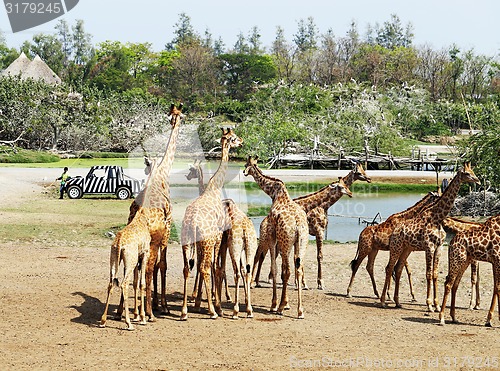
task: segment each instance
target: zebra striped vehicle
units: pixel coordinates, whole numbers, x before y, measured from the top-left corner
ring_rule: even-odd
[[[140,192],[143,182],[125,175],[121,166],[110,166],[93,166],[85,177],[79,176],[70,178],[66,184],[66,191],[69,198],[74,199],[80,198],[86,194],[115,194],[119,199],[124,200],[136,195]]]

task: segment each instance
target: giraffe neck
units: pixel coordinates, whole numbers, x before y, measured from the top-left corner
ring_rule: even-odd
[[[203,194],[203,193],[205,190],[204,180],[203,176],[203,172],[200,166],[197,170],[197,174],[199,191],[199,195]]]
[[[180,128],[180,118],[178,116],[177,121],[172,130],[167,145],[165,153],[155,171],[155,175],[151,185],[149,187],[148,195],[151,203],[153,204],[158,203],[160,206],[169,203],[170,192],[169,191],[169,183],[170,173],[176,149],[177,140]]]
[[[346,186],[349,188],[351,187],[355,180],[355,170],[353,170],[350,172],[345,176],[342,179]]]
[[[278,195],[285,193],[286,197],[290,198],[284,184],[281,180],[265,175],[261,170],[261,169],[255,166],[252,175],[254,179],[258,185],[264,192],[270,196],[273,202],[277,199]]]
[[[482,224],[468,221],[464,221],[450,217],[446,217],[442,222],[443,226],[447,232],[453,233],[457,233],[465,231],[474,228],[476,228]]]
[[[461,172],[458,172],[439,199],[427,209],[431,213],[431,217],[436,221],[440,222],[446,218],[450,211],[453,206],[456,197],[460,188],[461,182]]]
[[[425,197],[418,201],[417,203],[403,211],[392,215],[395,217],[397,217],[412,218],[422,211],[423,209],[429,205],[434,201],[434,196],[430,193],[428,193]]]
[[[228,166],[229,152],[229,142],[225,140],[222,144],[222,157],[218,168],[216,172],[210,179],[204,191],[204,194],[210,193],[219,195],[224,183]]]
[[[336,187],[331,187],[336,183],[334,182],[317,191],[308,195],[296,198],[293,199],[304,209],[306,213],[319,206],[325,209],[327,209],[339,200],[344,194]],[[354,183],[355,179],[355,172],[353,169],[349,174],[342,178],[346,186],[349,187]]]

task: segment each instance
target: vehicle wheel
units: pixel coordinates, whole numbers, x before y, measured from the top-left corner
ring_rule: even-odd
[[[77,199],[81,198],[83,194],[82,189],[78,186],[70,186],[67,190],[68,197],[71,199]]]
[[[129,198],[130,198],[131,194],[130,190],[128,188],[122,187],[118,189],[116,193],[117,198],[121,200],[125,200]]]

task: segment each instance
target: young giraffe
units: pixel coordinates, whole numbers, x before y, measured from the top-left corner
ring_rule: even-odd
[[[146,317],[144,301],[146,274],[146,265],[148,261],[150,253],[150,245],[151,239],[149,222],[150,220],[149,209],[145,207],[139,207],[133,218],[122,230],[118,232],[111,246],[110,259],[110,280],[108,285],[107,296],[104,313],[101,318],[100,327],[105,327],[107,319],[107,314],[113,286],[118,284],[117,276],[119,268],[120,262],[123,261],[124,267],[124,276],[121,286],[121,298],[117,316],[118,320],[121,320],[123,310],[125,310],[125,320],[128,330],[134,329],[130,319],[128,301],[128,290],[130,277],[134,272],[134,296],[135,300],[134,311],[134,319],[138,319],[139,313],[138,309],[137,290],[139,285],[140,307],[140,324],[146,324]],[[149,170],[145,188],[146,191],[142,193],[142,197],[147,199],[150,188],[148,186],[155,170],[155,161],[148,164]],[[140,271],[140,279],[138,276]]]
[[[187,284],[190,268],[194,266],[193,255],[195,247],[197,256],[197,267],[205,285],[207,297],[209,314],[211,318],[216,319],[218,314],[222,314],[218,292],[218,279],[222,276],[219,265],[215,270],[212,261],[217,262],[225,220],[221,197],[221,192],[227,170],[230,148],[239,147],[243,141],[231,129],[223,130],[221,141],[222,151],[222,158],[218,169],[209,181],[203,194],[193,201],[186,209],[182,224],[181,240],[184,264],[184,297],[180,320],[187,320],[188,315],[187,302]],[[214,276],[215,286],[215,311],[212,299],[210,276],[211,270]],[[197,296],[195,302],[195,309],[199,309],[201,302],[201,295],[202,285],[199,284]],[[188,249],[192,251],[188,262]]]
[[[366,268],[370,276],[374,293],[378,299],[379,295],[376,285],[374,274],[374,264],[376,256],[380,250],[385,251],[389,251],[389,240],[395,228],[404,220],[414,217],[419,214],[422,210],[433,202],[439,197],[437,193],[430,192],[414,205],[403,211],[392,215],[380,224],[368,226],[361,231],[358,241],[358,246],[355,258],[350,264],[352,272],[346,295],[349,299],[351,296],[350,292],[357,271],[366,256],[368,256],[368,260]],[[414,302],[415,298],[411,277],[411,272],[407,262],[405,262],[405,266],[407,273],[410,286],[410,292]]]
[[[345,191],[357,180],[371,182],[371,180],[366,174],[361,164],[356,163],[354,169],[346,176],[339,179],[339,183],[334,182],[314,193],[304,196],[299,197],[292,199],[302,207],[308,204],[314,199],[318,199],[324,201],[321,205],[311,210],[307,213],[308,229],[310,235],[315,236],[316,240],[318,269],[317,281],[318,289],[323,290],[322,267],[323,255],[322,251],[324,238],[328,223],[328,209],[340,199],[345,194],[352,198],[352,193]],[[262,264],[267,253],[268,245],[266,242],[266,235],[265,231],[267,228],[268,218],[266,217],[261,223],[260,229],[261,235],[258,249],[255,256],[252,274],[252,281],[259,288],[259,277]],[[304,288],[307,289],[307,285],[304,284]]]
[[[125,228],[118,232],[111,247],[110,262],[110,280],[108,285],[107,296],[104,313],[101,318],[100,327],[106,327],[107,314],[112,290],[114,285],[118,285],[118,281],[117,277],[120,261],[123,261],[124,267],[124,276],[120,286],[121,292],[122,303],[125,313],[125,320],[128,330],[135,330],[130,319],[128,301],[128,294],[129,280],[136,269],[140,271],[139,287],[140,307],[140,324],[146,324],[144,304],[146,263],[149,257],[151,239],[148,226],[148,214],[147,209],[140,209],[134,218]],[[134,313],[137,317],[137,277],[135,277],[134,282],[135,295],[136,301]],[[118,317],[121,318],[121,312]]]
[[[480,301],[479,268],[478,261],[472,259],[471,264],[471,296],[469,305],[469,309],[480,310]],[[458,233],[482,226],[482,223],[479,223],[470,221],[466,221],[451,217],[448,217],[444,219],[442,224],[446,232],[455,235]],[[475,294],[475,305],[473,305],[474,301],[474,292]]]
[[[499,307],[499,320],[500,318],[500,214],[489,218],[483,225],[456,234],[450,243],[448,252],[449,268],[448,276],[446,278],[444,295],[439,317],[441,326],[445,324],[444,313],[448,296],[451,289],[452,295],[450,313],[453,323],[456,323],[455,306],[456,292],[462,276],[469,264],[474,260],[490,262],[493,267],[493,273],[494,281],[492,301],[490,307],[487,317],[486,326],[490,328],[495,306],[497,300]]]
[[[162,312],[167,313],[169,312],[166,301],[166,275],[167,263],[166,258],[167,248],[172,220],[172,209],[170,199],[169,179],[181,123],[184,116],[182,113],[182,104],[177,108],[172,104],[170,108],[169,118],[172,129],[168,143],[163,157],[156,167],[154,174],[149,183],[138,196],[130,206],[129,221],[133,219],[136,212],[141,207],[149,209],[149,229],[151,236],[151,241],[150,256],[147,264],[146,273],[146,313],[150,321],[156,321],[151,306],[157,306],[157,273],[160,269],[161,283],[161,304]],[[154,276],[154,294],[153,299],[151,293],[151,286]]]
[[[244,171],[245,176],[251,175],[263,191],[271,197],[272,204],[269,216],[268,228],[266,232],[269,237],[269,250],[271,254],[271,269],[273,280],[273,295],[271,307],[271,312],[282,314],[284,309],[288,307],[287,287],[290,271],[289,256],[293,245],[294,249],[295,276],[296,282],[301,284],[304,272],[303,263],[308,241],[307,217],[306,213],[321,204],[319,200],[314,200],[303,208],[291,199],[284,184],[281,180],[264,175],[257,165],[257,159],[249,156]],[[277,305],[276,272],[276,253],[281,253],[282,261],[282,268],[281,272],[283,284],[281,300],[278,308]],[[302,285],[298,283],[298,318],[304,318],[304,312],[302,304]]]
[[[225,222],[229,224],[225,227],[224,235],[222,241],[220,255],[228,248],[233,266],[235,286],[235,299],[233,311],[233,319],[237,319],[239,311],[239,279],[243,277],[243,283],[245,298],[247,317],[252,319],[253,313],[251,302],[250,288],[251,274],[250,264],[255,254],[257,247],[257,238],[255,229],[253,223],[244,212],[240,210],[233,200],[229,199],[222,200],[227,218]],[[219,295],[221,292],[222,287],[219,287]]]
[[[189,172],[186,176],[186,180],[198,179],[198,183],[199,195],[203,194],[205,187],[203,173],[200,160],[196,159],[193,165],[190,165]],[[232,300],[230,294],[225,272],[226,260],[225,250],[220,252],[222,272],[223,273],[222,280],[225,285],[226,301],[231,302]],[[192,295],[193,299],[196,295],[198,286],[201,281],[201,277],[197,271]]]
[[[394,300],[397,307],[401,307],[399,300],[399,284],[402,270],[407,258],[412,251],[425,251],[426,261],[427,296],[426,303],[428,311],[434,312],[433,304],[439,311],[439,305],[437,299],[437,285],[440,248],[445,236],[441,223],[447,216],[452,207],[460,186],[463,182],[472,183],[480,183],[469,164],[465,164],[464,168],[459,170],[439,199],[423,210],[414,218],[402,221],[395,229],[389,240],[390,257],[386,269],[386,277],[383,291],[380,297],[381,305],[385,307],[385,302],[392,275],[395,267],[395,283]],[[434,300],[431,300],[431,281],[434,291]]]

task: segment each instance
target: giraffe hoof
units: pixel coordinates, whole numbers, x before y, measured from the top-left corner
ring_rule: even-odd
[[[238,320],[239,318],[238,314],[236,313],[237,314],[233,314],[232,317],[233,320]]]
[[[443,320],[441,320],[439,324],[440,326],[444,326],[445,325],[445,321]]]
[[[489,328],[493,327],[490,321],[487,321],[485,325],[485,327],[491,327]]]
[[[134,331],[135,329],[135,327],[131,324],[125,329],[129,331]]]
[[[215,320],[216,319],[218,318],[218,314],[217,313],[213,313],[215,314],[210,315],[210,318]]]
[[[349,293],[347,293],[346,296],[346,298],[352,298],[352,295]]]
[[[478,305],[477,305],[472,309],[477,310],[481,310],[481,307]]]
[[[384,302],[380,302],[380,307],[385,309],[385,308],[389,307],[386,305],[388,304]]]
[[[247,318],[253,318],[254,317],[253,312],[248,312],[247,314]]]
[[[304,319],[305,318],[303,313],[302,313],[298,315],[298,319]]]
[[[101,322],[98,326],[100,328],[105,328],[106,327],[106,323],[104,322],[105,323]]]
[[[156,322],[156,317],[152,316],[150,318],[149,316],[148,322]]]

